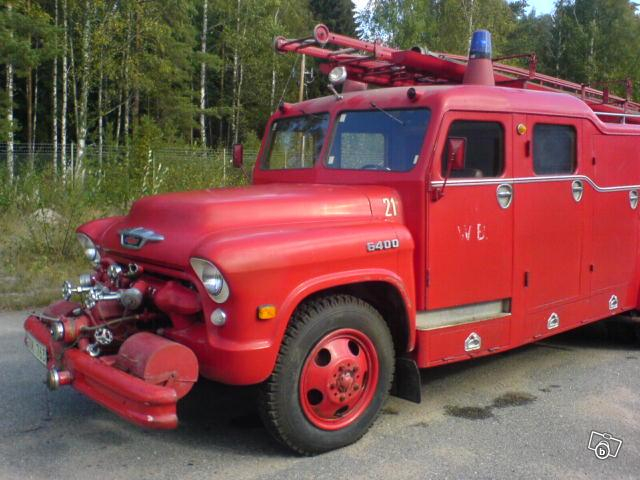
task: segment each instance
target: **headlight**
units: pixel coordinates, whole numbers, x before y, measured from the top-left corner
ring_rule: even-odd
[[[190,262],[193,269],[205,288],[205,289],[211,298],[218,303],[224,303],[228,298],[230,293],[228,285],[218,268],[210,262],[199,258],[192,258]]]
[[[78,232],[77,237],[84,251],[84,253],[87,259],[94,264],[99,264],[100,260],[100,255],[97,247],[91,239],[86,235]]]

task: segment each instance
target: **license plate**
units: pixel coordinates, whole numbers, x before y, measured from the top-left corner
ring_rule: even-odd
[[[41,343],[37,340],[29,333],[27,331],[25,338],[25,344],[27,348],[35,357],[38,360],[46,367],[48,362],[48,358],[46,346]]]

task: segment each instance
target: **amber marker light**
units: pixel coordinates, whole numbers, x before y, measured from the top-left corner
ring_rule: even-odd
[[[527,128],[525,124],[521,123],[517,125],[517,132],[519,135],[523,135],[526,134],[527,130]]]
[[[262,320],[267,320],[272,319],[276,317],[276,307],[273,305],[262,305],[258,307],[258,318]]]

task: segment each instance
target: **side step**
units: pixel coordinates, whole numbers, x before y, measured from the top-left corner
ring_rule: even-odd
[[[420,312],[416,315],[416,330],[430,330],[486,320],[507,316],[511,315],[511,299],[504,299],[502,300],[470,304],[428,311]]]

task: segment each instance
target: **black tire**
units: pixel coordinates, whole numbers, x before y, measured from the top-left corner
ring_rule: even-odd
[[[293,317],[285,335],[273,373],[260,389],[259,398],[259,411],[266,428],[281,443],[300,454],[311,455],[333,450],[353,443],[362,437],[374,422],[388,396],[392,384],[395,358],[392,338],[387,325],[378,311],[366,302],[348,295],[336,295],[313,300],[299,307]],[[342,329],[352,329],[364,334],[374,346],[378,362],[378,379],[374,394],[367,407],[346,426],[337,430],[322,429],[313,424],[306,415],[301,403],[300,392],[300,381],[304,365],[315,346],[333,332]]]

